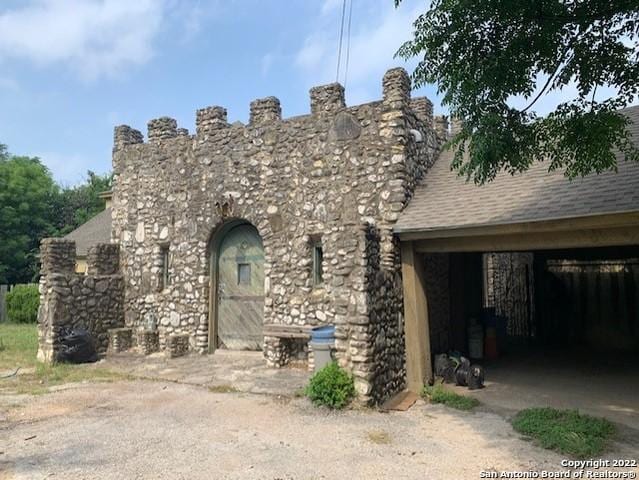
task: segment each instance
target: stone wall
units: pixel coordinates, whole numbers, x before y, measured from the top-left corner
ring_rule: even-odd
[[[450,305],[451,301],[450,268],[450,253],[429,253],[423,255],[425,289],[427,293],[428,303],[429,330],[432,354],[447,353],[451,347],[450,343],[451,327],[451,310]]]
[[[249,124],[229,124],[224,107],[207,107],[196,112],[196,135],[179,134],[176,122],[165,117],[149,122],[148,143],[142,143],[142,134],[127,126],[115,127],[113,160],[114,174],[113,238],[121,245],[121,270],[125,279],[126,326],[143,327],[149,315],[157,319],[162,349],[170,335],[188,334],[192,349],[202,352],[209,348],[210,244],[222,225],[233,218],[248,221],[258,229],[265,250],[265,323],[291,325],[336,324],[336,352],[340,362],[355,373],[361,395],[378,399],[401,387],[403,372],[403,332],[399,278],[399,252],[391,229],[413,192],[415,184],[433,162],[439,146],[432,119],[432,106],[427,99],[410,99],[410,79],[403,69],[392,69],[383,77],[383,100],[346,108],[343,87],[337,83],[310,90],[311,114],[282,120],[279,100],[272,96],[251,102]],[[320,240],[324,254],[324,282],[313,286],[311,245]],[[168,248],[171,259],[171,285],[161,286],[161,249]],[[371,282],[395,292],[388,301],[380,297]],[[375,247],[369,229],[375,229]]]
[[[42,240],[41,251],[40,306],[38,313],[38,331],[39,339],[38,360],[50,362],[55,360],[60,347],[59,338],[62,330],[71,327],[83,327],[91,333],[99,353],[106,352],[108,345],[108,329],[120,327],[124,324],[124,284],[123,277],[117,273],[118,257],[118,246],[111,244],[99,244],[90,251],[88,257],[88,275],[80,274],[74,272],[76,250],[74,241],[57,238],[50,238]]]

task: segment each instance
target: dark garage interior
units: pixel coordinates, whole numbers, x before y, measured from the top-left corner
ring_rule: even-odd
[[[490,405],[513,410],[534,405],[578,408],[639,428],[639,281],[639,247],[613,247],[490,253],[423,253],[425,288],[428,292],[428,311],[431,354],[459,351],[486,368],[486,389],[471,393]],[[477,335],[482,335],[479,352]]]

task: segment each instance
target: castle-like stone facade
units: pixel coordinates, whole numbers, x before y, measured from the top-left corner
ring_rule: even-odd
[[[178,127],[174,119],[164,117],[148,122],[148,140],[144,142],[142,133],[127,126],[116,126],[113,155],[113,241],[120,244],[120,272],[124,279],[124,323],[134,330],[157,328],[161,350],[166,348],[170,338],[188,336],[191,350],[204,353],[215,347],[216,251],[229,224],[244,222],[255,227],[263,244],[263,322],[273,330],[329,324],[336,325],[336,355],[340,364],[352,372],[362,399],[378,402],[404,387],[405,370],[401,279],[399,249],[391,229],[411,196],[416,183],[434,161],[445,131],[445,119],[433,119],[431,102],[425,98],[410,99],[410,79],[404,69],[392,69],[382,78],[383,100],[346,108],[342,85],[332,84],[310,89],[311,114],[282,120],[279,100],[271,96],[251,102],[249,124],[228,124],[226,110],[218,105],[197,111],[195,136]],[[307,341],[265,332],[263,347],[268,364],[280,367],[291,356],[306,356]],[[314,247],[321,247],[321,282],[314,278]]]

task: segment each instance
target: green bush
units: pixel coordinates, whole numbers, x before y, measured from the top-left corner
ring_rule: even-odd
[[[313,375],[306,388],[305,393],[315,405],[323,405],[335,409],[340,409],[349,404],[351,400],[356,394],[353,379],[348,373],[338,366],[336,362],[332,362]]]
[[[32,284],[24,284],[20,285],[15,285],[7,295],[6,298],[7,314],[10,321],[17,323],[35,323],[37,320],[37,315],[39,304],[39,296],[38,285]]]
[[[589,458],[600,455],[605,449],[615,430],[613,425],[608,420],[601,418],[597,418],[582,414],[575,410],[559,410],[547,408],[530,408],[520,411],[514,418],[512,422],[513,428],[518,432],[531,437],[543,448],[551,449],[561,453],[583,458]]]

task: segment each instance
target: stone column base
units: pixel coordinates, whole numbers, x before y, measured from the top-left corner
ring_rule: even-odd
[[[167,337],[166,342],[166,347],[165,352],[168,358],[173,358],[183,356],[187,354],[189,349],[190,343],[190,338],[189,334],[172,334]]]
[[[133,340],[132,329],[124,327],[125,328],[117,328],[108,330],[109,340],[108,352],[115,353],[123,352],[130,349],[133,345]]]
[[[140,352],[146,355],[156,352],[160,350],[159,336],[159,332],[155,330],[143,330],[137,332],[137,346]]]
[[[280,368],[287,365],[290,359],[290,347],[289,343],[286,339],[278,337],[264,336],[264,354],[267,366],[273,368]]]

